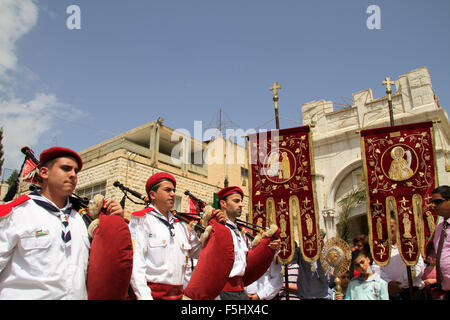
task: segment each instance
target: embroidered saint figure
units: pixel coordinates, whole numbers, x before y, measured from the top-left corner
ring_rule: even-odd
[[[407,153],[401,146],[396,146],[391,150],[391,154],[392,160],[388,174],[389,178],[395,181],[401,181],[409,179],[413,175],[413,171],[410,167],[411,163],[411,153],[408,149]],[[406,160],[404,157],[406,153],[407,158]]]

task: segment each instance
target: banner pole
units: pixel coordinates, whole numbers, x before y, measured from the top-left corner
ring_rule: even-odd
[[[387,86],[386,87],[386,93],[388,96],[389,118],[390,116],[390,126],[395,126],[393,110],[391,92],[392,94],[391,85],[392,85],[396,84],[388,77],[387,76],[383,82],[382,80],[382,84]],[[414,300],[414,293],[412,275],[411,268],[408,264],[407,267],[407,272],[410,297],[411,300]]]
[[[276,130],[280,130],[279,120],[278,103],[279,98],[278,95],[278,90],[281,89],[281,85],[279,84],[275,81],[274,83],[273,81],[273,86],[268,89],[273,92],[273,97],[275,112]],[[288,273],[288,266],[287,262],[284,266],[284,271],[285,269],[284,276],[285,288],[286,296],[286,300],[289,300],[289,296],[288,292],[289,288]]]

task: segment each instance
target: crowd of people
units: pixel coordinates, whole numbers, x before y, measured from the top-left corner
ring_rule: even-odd
[[[336,290],[334,277],[326,272],[319,259],[311,263],[305,260],[297,246],[292,263],[283,267],[276,257],[282,244],[275,231],[265,234],[264,249],[255,253],[236,221],[242,212],[244,193],[238,186],[225,187],[218,192],[219,208],[211,213],[210,226],[216,226],[215,240],[219,247],[228,245],[232,249],[226,257],[213,257],[213,262],[200,262],[202,249],[205,242],[185,223],[180,223],[171,210],[175,201],[176,179],[170,174],[161,172],[153,175],[148,179],[145,187],[150,203],[144,210],[132,213],[129,223],[129,237],[132,244],[132,267],[130,271],[129,294],[123,298],[177,300],[190,297],[185,295],[191,283],[189,278],[197,268],[196,261],[206,270],[226,270],[222,266],[231,261],[221,284],[216,299],[229,300],[303,300],[313,299],[336,300],[388,300],[449,299],[450,281],[450,242],[447,236],[450,214],[450,186],[440,186],[432,192],[432,206],[438,216],[443,218],[436,228],[435,233],[427,247],[425,259],[420,258],[416,265],[410,268],[411,276],[409,280],[407,268],[400,255],[393,235],[390,262],[385,266],[379,267],[371,257],[367,236],[361,235],[353,240],[351,268],[339,277],[342,290]],[[87,276],[92,236],[88,231],[82,218],[74,208],[70,197],[77,184],[77,174],[84,164],[77,153],[66,148],[54,147],[41,152],[39,170],[42,181],[41,188],[28,195],[23,195],[9,203],[0,206],[0,299],[88,299]],[[101,204],[104,215],[123,217],[123,209],[116,200],[106,200]],[[209,274],[196,280],[198,286],[207,286]],[[391,232],[395,236],[396,226],[395,219],[391,220]],[[269,262],[261,271],[261,261]],[[218,263],[209,268],[204,265],[208,263]],[[220,234],[220,228],[227,228],[225,233]]]

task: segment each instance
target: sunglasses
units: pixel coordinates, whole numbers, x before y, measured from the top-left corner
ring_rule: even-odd
[[[435,199],[431,201],[433,204],[437,206],[446,201],[448,200],[444,199],[440,198],[442,199]]]

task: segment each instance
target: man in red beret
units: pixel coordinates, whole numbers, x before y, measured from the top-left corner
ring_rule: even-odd
[[[229,275],[229,279],[220,295],[220,299],[225,300],[249,300],[248,295],[245,293],[244,288],[243,276],[244,276],[247,264],[247,254],[249,247],[246,237],[240,232],[240,228],[236,222],[236,218],[240,217],[242,211],[244,194],[241,188],[234,186],[222,188],[218,193],[218,197],[220,210],[226,214],[227,218],[226,225],[230,230],[233,238],[233,242],[235,250],[235,257],[233,267]],[[279,250],[281,246],[281,242],[279,239],[271,242],[269,246],[274,250]]]
[[[187,224],[180,222],[173,216],[171,210],[175,203],[176,180],[170,173],[160,172],[151,176],[146,183],[146,190],[151,203],[148,207],[131,215],[130,230],[134,246],[133,267],[131,285],[137,299],[147,299],[180,300],[183,295],[183,282],[186,269],[189,265],[189,257],[198,258],[201,248],[201,244],[195,232],[191,231]]]
[[[230,229],[235,250],[235,254],[233,267],[229,275],[228,281],[220,295],[220,299],[225,300],[247,300],[249,299],[244,290],[244,286],[242,278],[245,272],[246,264],[246,259],[249,248],[246,237],[241,233],[235,219],[241,216],[242,211],[244,194],[241,188],[234,186],[222,188],[218,193],[219,207],[221,211],[225,213],[227,217],[226,226]]]
[[[24,195],[10,203],[0,206],[0,243],[4,244],[0,248],[0,299],[87,299],[86,280],[90,243],[86,227],[80,215],[73,208],[69,197],[75,189],[77,182],[77,175],[82,166],[81,157],[74,151],[66,148],[54,147],[42,152],[40,156],[39,172],[42,179],[42,188],[40,192],[36,190],[28,196]],[[108,214],[114,214],[123,215],[122,207],[115,201],[110,200],[105,203],[105,209]]]

